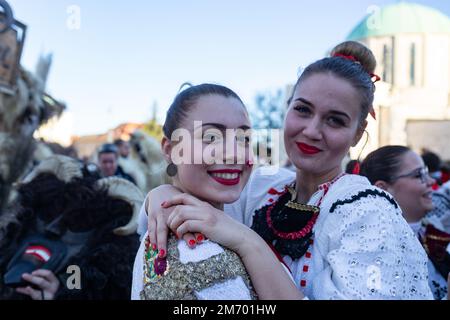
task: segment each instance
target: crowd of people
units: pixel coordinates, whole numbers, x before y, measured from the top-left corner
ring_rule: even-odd
[[[94,166],[66,156],[53,156],[41,162],[17,185],[17,197],[0,216],[0,298],[45,300],[64,299],[296,299],[300,300],[357,299],[447,299],[450,276],[450,192],[449,170],[436,154],[426,150],[420,155],[405,146],[386,146],[373,151],[364,159],[344,163],[350,148],[356,146],[364,134],[369,116],[376,117],[373,105],[376,83],[380,78],[374,74],[376,63],[373,53],[361,43],[349,41],[336,45],[329,56],[310,64],[298,78],[289,101],[284,124],[284,142],[291,169],[258,166],[253,157],[249,116],[244,103],[232,89],[216,84],[192,85],[179,91],[169,109],[163,128],[162,151],[172,183],[153,188],[145,197],[133,178],[118,162],[129,157],[130,143],[122,140],[102,145],[97,152],[98,163]]]

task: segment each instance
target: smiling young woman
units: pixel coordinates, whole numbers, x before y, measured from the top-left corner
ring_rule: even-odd
[[[169,164],[168,173],[172,176],[173,188],[190,196],[184,206],[189,211],[198,206],[208,206],[222,210],[225,203],[231,203],[237,200],[249,178],[251,171],[250,159],[251,153],[249,137],[250,121],[244,105],[236,93],[223,86],[211,84],[204,84],[189,87],[178,94],[169,109],[164,127],[164,136],[161,143],[163,152]],[[187,246],[183,240],[177,240],[176,233],[169,236],[169,244],[167,248],[156,249],[155,242],[145,234],[135,260],[133,279],[132,299],[252,299],[254,295],[248,276],[240,259],[235,253],[207,240],[200,233],[194,237],[186,238]],[[154,201],[151,192],[147,200]],[[203,244],[192,248],[197,242]]]

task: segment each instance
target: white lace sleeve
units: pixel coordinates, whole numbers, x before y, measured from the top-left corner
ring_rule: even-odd
[[[233,218],[250,227],[255,210],[260,208],[265,204],[268,197],[268,189],[275,188],[282,190],[284,186],[295,180],[295,173],[287,169],[271,166],[273,167],[260,167],[254,170],[248,182],[237,201],[231,204],[225,206],[224,211]]]
[[[145,246],[145,240],[144,240],[147,236],[147,232],[145,232],[142,237],[141,241],[140,246],[136,255],[133,268],[132,283],[131,300],[140,300],[140,294],[143,289],[144,279],[144,273],[143,273]]]
[[[347,200],[337,202],[333,204],[320,233],[326,237],[318,237],[325,256],[324,268],[315,276],[313,283],[313,290],[315,299],[432,299],[432,295],[428,286],[427,275],[427,257],[420,243],[401,215],[401,211],[392,199],[374,194],[368,195],[363,192],[361,197],[355,196]]]
[[[141,240],[143,239],[144,235],[147,231],[148,223],[148,218],[146,210],[146,203],[149,195],[148,193],[144,200],[139,213],[138,222],[137,232]]]

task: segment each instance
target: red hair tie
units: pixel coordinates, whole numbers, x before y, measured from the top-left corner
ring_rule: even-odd
[[[360,166],[359,162],[355,162],[355,164],[352,171],[352,174],[359,175],[360,173]]]
[[[354,56],[350,55],[346,55],[338,53],[337,53],[332,56],[334,57],[341,57],[345,59],[350,60],[354,62],[358,62],[359,64],[359,62]]]
[[[381,80],[380,76],[377,75],[373,73],[370,73],[371,78],[375,78],[375,80],[373,80],[373,83],[375,83]]]
[[[345,59],[350,60],[357,63],[360,63],[354,56],[350,55],[346,55],[338,53],[337,53],[332,56],[334,57],[341,57]],[[375,78],[375,80],[373,80],[373,83],[375,83],[381,80],[380,76],[377,75],[373,73],[369,73],[369,74],[371,78]]]

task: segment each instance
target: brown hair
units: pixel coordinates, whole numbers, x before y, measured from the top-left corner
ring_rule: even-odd
[[[372,80],[372,75],[376,66],[376,60],[371,50],[359,42],[351,41],[346,41],[336,46],[331,52],[331,56],[317,61],[309,65],[303,72],[297,81],[293,91],[294,93],[297,86],[304,80],[314,74],[321,73],[330,73],[349,82],[360,94],[361,100],[361,111],[360,124],[363,123],[372,107],[374,96],[375,86]],[[292,96],[288,102],[290,103]]]
[[[360,175],[367,177],[373,185],[376,181],[381,180],[391,184],[393,178],[398,174],[402,166],[401,158],[408,152],[412,150],[407,147],[394,145],[388,145],[380,148],[370,153],[363,161],[361,165]]]
[[[244,104],[238,95],[230,89],[224,86],[206,83],[198,85],[191,86],[178,93],[168,110],[165,122],[163,126],[163,131],[165,136],[170,139],[174,131],[182,126],[182,122],[187,116],[190,109],[197,101],[200,97],[208,95],[219,95],[227,98],[230,97],[237,99],[242,105],[244,109],[246,109]],[[185,84],[183,84],[181,88],[183,88]]]

